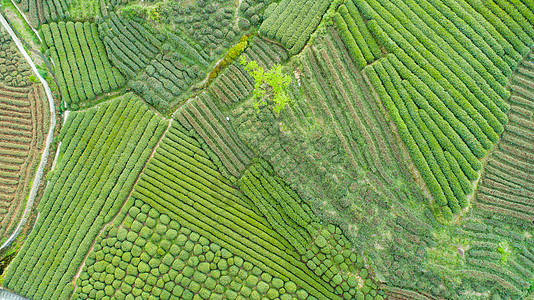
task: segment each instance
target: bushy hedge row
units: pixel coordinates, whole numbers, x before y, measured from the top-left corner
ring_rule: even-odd
[[[442,17],[436,21],[428,15],[427,11],[434,12],[429,4],[421,4],[426,10],[421,9],[414,3],[409,3],[410,7],[403,3],[396,3],[409,18],[404,20],[405,26],[433,53],[451,69],[462,81],[468,89],[461,90],[463,95],[472,102],[473,96],[480,100],[485,107],[474,105],[484,116],[498,134],[502,133],[503,127],[499,122],[503,124],[507,123],[506,113],[509,107],[502,98],[508,98],[509,94],[505,89],[507,78],[479,51],[474,51],[476,58],[469,54],[464,47],[477,48],[460,34],[441,37],[437,32],[446,31],[440,24],[450,25],[449,27],[455,28],[448,20]],[[485,67],[478,61],[488,62]],[[418,16],[411,11],[417,11]],[[486,75],[483,80],[482,75]]]
[[[39,205],[40,216],[28,240],[12,263],[17,268],[11,268],[6,275],[5,286],[29,298],[50,299],[67,298],[72,291],[71,282],[93,241],[104,224],[116,214],[126,199],[140,171],[166,127],[139,99],[129,94],[80,113],[73,113],[74,120],[68,123],[71,127],[63,127],[61,135],[63,141],[58,162],[55,167],[55,171]]]
[[[481,158],[486,155],[486,151],[482,145],[462,120],[468,120],[466,115],[461,113],[458,107],[451,103],[444,103],[439,97],[443,92],[439,90],[437,95],[420,79],[408,70],[404,64],[395,56],[390,56],[389,59],[392,64],[398,71],[402,77],[407,79],[416,91],[421,95],[425,95],[428,104],[443,117],[457,133],[462,138],[463,142],[455,138],[453,132],[445,132],[449,137],[451,139],[455,139],[454,144],[460,146],[459,150],[467,159],[470,151],[478,158]],[[421,107],[427,107],[429,106],[424,104],[423,98],[419,97],[414,97],[414,99],[421,101],[417,104]],[[474,161],[470,163],[476,171],[477,169]],[[469,151],[463,148],[463,143],[469,147]],[[429,111],[429,114],[438,118],[438,114],[434,114]]]
[[[521,1],[510,2],[497,0],[489,1],[486,7],[476,0],[462,2],[430,0],[426,2],[390,0],[384,1],[367,0],[353,2],[368,21],[367,25],[374,35],[391,53],[384,62],[368,70],[369,76],[374,77],[374,68],[379,73],[374,83],[376,89],[381,89],[384,93],[381,97],[406,144],[413,141],[405,135],[411,134],[415,140],[425,137],[428,147],[424,146],[423,140],[417,142],[420,149],[407,145],[413,158],[438,203],[443,207],[442,191],[446,197],[452,213],[457,213],[460,207],[466,207],[465,194],[473,192],[470,181],[478,179],[477,171],[483,167],[478,159],[484,157],[503,131],[510,105],[506,101],[511,95],[506,89],[508,77],[522,55],[528,52],[524,46],[532,42],[534,32],[530,23],[534,16]],[[430,151],[440,169],[433,179],[428,173],[427,165],[415,161],[422,156],[428,160]],[[403,115],[403,104],[412,115]],[[435,189],[435,179],[442,188],[441,192]],[[450,217],[449,210],[443,209],[444,217]],[[429,161],[430,170],[437,172],[435,167]],[[446,186],[442,176],[447,179]],[[410,118],[414,125],[410,125]]]
[[[387,91],[381,81],[374,66],[370,65],[363,69],[385,106],[392,119],[396,125],[398,133],[406,146],[414,163],[417,167],[424,181],[434,197],[439,204],[446,203],[445,196],[441,188],[421,151],[400,115],[399,112]],[[377,62],[375,66],[380,69],[381,65]]]
[[[438,48],[434,48],[431,42],[426,43],[427,39],[418,40],[415,36],[418,30],[414,29],[407,25],[412,30],[409,30],[402,24],[381,5],[374,1],[369,1],[377,11],[375,18],[379,23],[382,28],[401,48],[389,50],[395,52],[399,58],[411,69],[411,65],[407,63],[409,61],[417,67],[422,69],[424,73],[428,75],[435,84],[446,90],[448,95],[454,100],[469,117],[472,121],[474,127],[469,127],[487,150],[491,147],[492,143],[498,140],[498,136],[490,124],[495,126],[499,126],[492,115],[488,110],[469,90],[465,85],[473,80],[460,71],[456,75],[449,67],[449,65],[453,67],[458,65],[455,63],[444,65],[444,59],[448,57]],[[412,71],[421,77],[421,72]],[[395,22],[387,21],[385,20],[395,20]]]
[[[340,33],[342,39],[347,48],[355,62],[357,66],[361,69],[363,69],[367,63],[366,59],[363,54],[355,39],[354,34],[351,32],[350,27],[351,23],[347,24],[345,20],[340,13],[334,13],[334,20],[337,28]],[[356,38],[361,38],[360,33]]]
[[[150,32],[141,26],[133,26],[136,22],[123,19],[112,12],[104,23],[99,24],[99,33],[106,46],[107,53],[112,61],[119,69],[123,74],[129,77],[134,77],[138,71],[145,68],[155,57],[159,52],[162,42]]]
[[[463,56],[470,54],[476,59],[474,63],[470,62],[476,69],[480,75],[484,77],[487,83],[503,98],[507,98],[505,89],[503,90],[507,83],[507,78],[511,73],[511,69],[503,57],[505,53],[503,49],[506,44],[513,52],[513,48],[504,40],[497,41],[498,36],[488,33],[487,27],[481,26],[479,21],[475,19],[474,15],[470,13],[455,1],[446,0],[443,4],[438,1],[429,1],[429,3],[421,3],[421,8],[434,13],[430,14],[438,25],[444,27],[453,37],[449,42],[453,41],[461,44],[467,51],[459,51],[459,54]],[[476,67],[476,61],[485,68]],[[428,5],[431,3],[434,7]],[[426,20],[433,20],[429,18]]]
[[[293,199],[284,190],[284,186],[279,184],[258,161],[256,163],[249,167],[238,182],[239,187],[248,198],[252,200],[259,213],[263,215],[273,227],[276,230],[290,242],[290,243],[301,255],[305,253],[307,246],[311,241],[306,229],[312,219],[300,206],[297,199]]]
[[[238,177],[250,163],[253,155],[250,149],[240,141],[228,122],[212,101],[207,93],[203,93],[196,99],[191,101],[185,106],[180,109],[176,114],[184,127],[192,127],[206,142],[210,149],[220,157],[225,168],[234,176]]]
[[[530,24],[523,18],[514,19],[492,1],[485,1],[484,4],[477,1],[467,0],[468,3],[476,10],[511,44],[520,55],[525,55],[530,51],[530,47],[534,44],[533,40],[534,36],[534,32],[532,29],[532,24]],[[521,21],[521,24],[516,23]],[[515,17],[520,17],[516,15]]]
[[[261,34],[273,39],[279,40],[288,51],[292,55],[299,53],[305,45],[313,32],[317,27],[321,20],[323,15],[330,5],[330,1],[324,0],[315,1],[311,0],[302,1],[290,0],[284,0],[279,3],[275,9],[262,24],[259,30]]]
[[[417,105],[421,109],[426,112],[421,116],[428,121],[427,124],[434,134],[444,149],[446,149],[452,153],[462,167],[463,173],[471,180],[475,180],[478,176],[477,172],[482,168],[482,164],[478,159],[471,151],[463,140],[448,122],[431,106],[428,103],[418,91],[407,81],[401,82],[410,94],[411,98]]]
[[[372,62],[380,57],[381,51],[362,18],[356,7],[352,1],[348,1],[346,5],[341,5],[338,9],[339,13],[334,14],[334,20],[337,27],[345,44],[351,53],[357,65],[362,69],[368,63]]]
[[[71,108],[75,108],[86,100],[93,100],[97,96],[115,89],[124,83],[124,80],[118,72],[112,68],[106,56],[100,40],[96,32],[96,25],[87,22],[85,23],[61,22],[59,23],[43,24],[41,31],[44,38],[44,44],[49,49],[54,62],[57,68],[58,79],[63,97],[68,104],[72,104]]]

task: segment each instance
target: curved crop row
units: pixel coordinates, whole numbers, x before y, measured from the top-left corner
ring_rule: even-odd
[[[75,109],[85,101],[90,101],[103,94],[119,88],[123,84],[124,80],[122,76],[111,66],[105,55],[103,47],[98,47],[101,43],[99,36],[96,33],[96,24],[86,23],[61,22],[59,23],[44,24],[41,29],[44,39],[44,43],[49,50],[57,68],[56,72],[64,100]]]
[[[323,15],[330,6],[330,1],[324,0],[315,1],[311,0],[302,1],[292,0],[283,0],[278,4],[274,10],[261,25],[259,30],[261,34],[273,39],[279,40],[288,51],[292,55],[299,53],[304,47],[312,33],[314,32],[321,20]]]

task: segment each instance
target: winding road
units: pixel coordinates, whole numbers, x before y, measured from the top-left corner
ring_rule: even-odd
[[[24,57],[29,64],[35,75],[43,85],[49,103],[50,115],[50,125],[44,150],[41,156],[41,159],[31,187],[30,193],[21,219],[17,227],[11,236],[0,246],[0,250],[7,248],[16,238],[26,223],[32,208],[34,200],[36,196],[39,185],[41,181],[45,165],[46,165],[50,149],[50,145],[53,139],[54,128],[56,127],[56,120],[55,107],[53,97],[47,82],[41,77],[33,61],[27,53],[18,37],[17,37],[7,21],[0,12],[0,22],[9,34]]]

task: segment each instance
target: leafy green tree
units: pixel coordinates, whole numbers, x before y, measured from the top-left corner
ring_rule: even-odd
[[[260,67],[256,61],[247,61],[245,57],[241,55],[241,60],[240,62],[248,73],[253,77],[255,81],[252,99],[254,107],[258,110],[260,106],[267,105],[269,100],[273,102],[273,111],[278,114],[291,100],[287,94],[286,91],[287,86],[291,83],[291,78],[288,74],[283,74],[283,69],[281,65],[276,65],[272,68],[266,71],[261,67]]]

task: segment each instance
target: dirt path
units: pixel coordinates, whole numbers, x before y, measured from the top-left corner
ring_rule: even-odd
[[[239,9],[242,3],[242,0],[238,0],[238,2],[235,13],[235,25],[234,23],[235,28],[238,28],[239,14]]]
[[[38,168],[33,181],[28,199],[21,219],[13,234],[9,237],[5,243],[0,246],[0,250],[1,250],[9,246],[16,238],[26,223],[29,215],[33,206],[34,199],[36,196],[42,177],[45,165],[46,165],[51,143],[53,139],[53,135],[56,124],[56,120],[55,107],[53,97],[47,82],[41,77],[34,63],[24,48],[21,42],[12,29],[7,21],[1,13],[0,16],[0,22],[12,38],[18,48],[30,66],[36,76],[42,84],[45,90],[49,104],[50,114],[50,125],[45,145]]]

